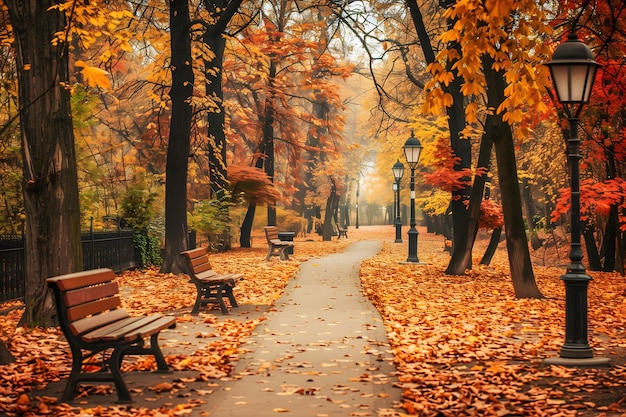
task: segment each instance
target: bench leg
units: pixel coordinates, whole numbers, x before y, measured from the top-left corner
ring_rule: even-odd
[[[287,252],[289,247],[282,247],[280,250],[280,259],[283,260],[289,260],[289,257],[288,252]]]
[[[82,365],[83,359],[81,350],[71,347],[72,353],[72,365],[71,372],[66,385],[64,392],[62,396],[62,401],[67,402],[73,401],[76,391],[82,369]]]
[[[224,286],[222,296],[226,296],[229,300],[231,307],[235,308],[239,307],[233,293],[234,282],[230,283],[229,283]]]
[[[217,297],[217,301],[220,307],[222,314],[229,314],[228,308],[227,307],[223,299],[223,297],[226,293],[227,289],[226,288],[227,284],[221,286],[220,287],[216,296]]]
[[[126,355],[153,355],[158,369],[154,372],[161,373],[171,373],[171,372],[164,358],[158,342],[159,333],[151,335],[150,342],[150,347],[146,347],[143,341],[138,342],[138,344],[123,349],[120,358],[120,367],[121,365],[121,359]]]
[[[199,313],[199,309],[201,305],[204,289],[196,284],[197,296],[194,305],[191,312],[192,315],[196,315]]]
[[[118,403],[132,403],[132,401],[130,393],[123,378],[120,368],[121,363],[124,355],[124,349],[117,348],[114,349],[112,354],[108,361],[111,377],[115,385],[118,397]]]
[[[266,261],[270,260],[271,256],[279,256],[281,260],[284,260],[283,255],[284,257],[283,251],[284,247],[278,246],[276,246],[272,244],[270,244],[267,255],[265,259]]]
[[[117,402],[123,404],[132,403],[132,398],[121,373],[120,366],[124,352],[124,348],[114,348],[110,357],[106,360],[102,370],[98,372],[82,372],[84,358],[81,349],[71,346],[72,354],[72,369],[62,397],[62,402],[73,402],[78,386],[81,381],[111,381],[114,383],[118,398]]]
[[[158,333],[151,336],[151,350],[155,358],[157,365],[157,371],[163,373],[170,373],[171,371],[167,365],[162,352],[158,343],[158,339],[159,333]]]
[[[197,315],[201,306],[209,304],[218,304],[222,313],[227,314],[229,313],[228,309],[223,299],[224,296],[228,297],[233,307],[238,307],[232,292],[232,287],[227,284],[219,285],[202,285],[196,284],[197,294],[196,301],[191,313],[193,315]]]

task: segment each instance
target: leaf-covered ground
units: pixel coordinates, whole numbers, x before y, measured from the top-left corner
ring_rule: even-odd
[[[406,256],[406,247],[387,241],[381,254],[362,263],[361,273],[364,289],[382,314],[395,355],[407,413],[428,416],[625,416],[626,408],[622,404],[626,394],[626,369],[624,365],[625,329],[624,278],[612,273],[591,273],[594,279],[589,286],[589,320],[590,342],[597,356],[610,357],[614,366],[610,368],[580,369],[546,365],[543,359],[557,356],[564,339],[564,287],[559,278],[565,271],[564,267],[534,267],[535,277],[545,299],[515,299],[509,275],[505,243],[500,243],[499,253],[489,267],[477,265],[465,276],[448,276],[444,274],[449,255],[441,251],[442,246],[437,237],[421,233],[420,238],[420,258],[426,265],[399,265],[398,260]],[[541,249],[532,255],[543,264],[546,259],[559,260],[554,249]],[[474,260],[477,264],[484,251],[487,235],[478,242]]]
[[[466,276],[448,276],[444,274],[450,255],[443,251],[443,237],[419,231],[419,255],[422,265],[401,265],[407,256],[407,244],[394,244],[394,229],[390,226],[349,229],[350,238],[321,243],[318,237],[297,238],[295,253],[289,262],[263,261],[266,248],[240,249],[210,256],[215,270],[222,272],[241,272],[247,278],[238,285],[236,295],[240,304],[271,306],[304,260],[342,250],[357,239],[380,239],[384,241],[382,253],[362,263],[361,272],[364,292],[370,297],[383,316],[398,368],[398,383],[404,391],[404,403],[398,414],[430,416],[626,416],[625,395],[626,324],[624,296],[625,280],[617,274],[591,273],[594,279],[589,287],[589,320],[590,340],[596,355],[611,357],[613,366],[599,369],[579,369],[545,365],[542,359],[557,356],[564,337],[564,288],[559,278],[564,272],[568,250],[562,246],[558,250],[541,248],[533,253],[535,275],[545,300],[515,300],[503,242],[489,267],[477,265]],[[15,328],[21,312],[19,305],[9,303],[1,306],[0,336],[17,360],[16,364],[0,365],[0,412],[10,416],[52,415],[108,416],[119,415],[168,416],[187,415],[203,401],[210,401],[210,393],[198,391],[184,402],[168,407],[113,407],[59,404],[56,398],[38,395],[47,384],[58,382],[69,374],[68,348],[58,330]],[[175,370],[192,372],[194,380],[210,381],[228,378],[245,339],[263,319],[260,313],[256,318],[222,317],[219,312],[192,317],[188,313],[195,297],[195,289],[185,276],[163,275],[151,270],[127,272],[121,276],[122,298],[126,308],[135,314],[154,312],[174,312],[180,325],[201,319],[208,330],[195,336],[196,343],[177,349],[178,340],[168,340],[163,345],[178,353],[165,356],[168,363]],[[125,371],[150,369],[153,364],[145,358],[136,358],[124,364]],[[177,389],[173,385],[156,381],[149,393]],[[481,234],[475,253],[477,264],[489,236]],[[95,396],[107,387],[86,386],[81,397]]]

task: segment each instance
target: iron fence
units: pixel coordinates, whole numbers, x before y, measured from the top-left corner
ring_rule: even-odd
[[[114,231],[86,231],[81,234],[83,254],[83,270],[105,267],[113,269],[117,273],[140,266],[135,253],[133,242],[133,230],[119,229]],[[23,235],[0,235],[0,302],[4,302],[23,298],[25,289],[24,285],[25,277],[25,258],[24,239]]]

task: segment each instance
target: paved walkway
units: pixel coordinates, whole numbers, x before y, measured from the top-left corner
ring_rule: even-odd
[[[299,275],[292,280],[270,311],[245,304],[232,311],[230,316],[218,317],[246,320],[264,315],[267,319],[258,326],[242,348],[249,353],[240,356],[231,378],[212,380],[208,382],[196,381],[197,371],[181,371],[165,374],[146,372],[126,372],[124,376],[134,399],[133,407],[145,407],[150,409],[169,408],[195,399],[196,404],[186,416],[197,417],[261,417],[282,415],[298,417],[337,417],[364,416],[383,417],[396,416],[399,410],[392,408],[401,400],[401,389],[393,387],[395,368],[380,315],[368,300],[362,296],[358,272],[361,261],[376,254],[380,248],[380,241],[361,241],[350,246],[345,252],[311,260],[301,265]],[[191,353],[209,341],[195,336],[208,330],[200,315],[196,321],[178,323],[176,328],[162,332],[162,348],[166,355]],[[76,399],[76,406],[87,407],[114,405],[117,398],[113,389]],[[59,398],[66,383],[65,379],[50,384],[38,394]],[[161,382],[175,385],[171,391],[155,392],[152,388]]]
[[[242,358],[234,372],[244,376],[212,394],[207,404],[200,407],[203,412],[209,411],[212,417],[274,416],[278,413],[297,416],[396,416],[392,406],[400,400],[401,390],[393,386],[393,370],[392,357],[380,315],[368,300],[361,295],[358,273],[360,262],[376,254],[380,247],[380,242],[362,241],[351,246],[346,252],[312,260],[302,265],[300,273],[290,284],[283,295],[276,303],[275,311],[268,313],[267,320],[257,327],[248,343],[249,355]]]

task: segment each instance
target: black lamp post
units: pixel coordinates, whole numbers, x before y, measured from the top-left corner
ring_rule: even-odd
[[[392,224],[395,224],[396,212],[397,197],[396,193],[398,189],[397,184],[394,179],[394,181],[392,184],[392,190],[394,198],[393,204],[392,219]]]
[[[392,170],[395,180],[394,185],[394,189],[396,194],[395,205],[395,222],[396,234],[395,243],[402,243],[401,231],[402,227],[402,223],[400,215],[400,181],[403,176],[404,170],[404,166],[398,159],[397,162],[393,165]]]
[[[571,236],[570,263],[565,274],[560,277],[565,285],[566,294],[565,321],[565,341],[560,352],[560,358],[575,359],[593,358],[593,352],[588,343],[587,290],[591,277],[587,275],[581,261],[583,256],[580,238],[580,200],[579,181],[580,139],[578,135],[578,119],[583,107],[589,100],[598,64],[588,46],[578,40],[576,33],[573,29],[567,40],[557,47],[550,62],[546,63],[550,70],[558,100],[562,105],[569,123],[569,134],[567,140],[567,147],[570,177],[571,199]]]
[[[357,179],[356,201],[356,215],[355,228],[358,229],[359,229],[359,206],[360,186],[360,175]]]
[[[417,167],[422,147],[420,141],[414,137],[413,131],[410,138],[405,143],[403,147],[408,165],[411,171],[410,184],[410,196],[411,200],[410,207],[410,228],[408,232],[408,254],[407,263],[419,263],[417,251],[418,232],[416,228],[415,209],[415,170]]]

